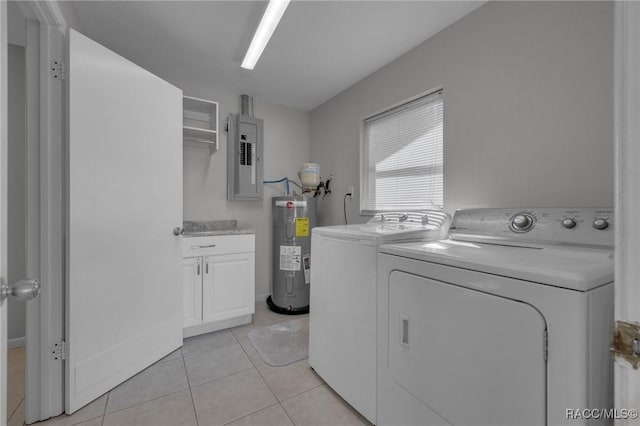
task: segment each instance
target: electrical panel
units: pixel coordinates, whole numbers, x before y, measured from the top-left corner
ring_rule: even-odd
[[[261,200],[263,196],[263,167],[262,163],[263,145],[263,120],[240,114],[230,114],[228,118],[228,136],[227,165],[228,200]]]

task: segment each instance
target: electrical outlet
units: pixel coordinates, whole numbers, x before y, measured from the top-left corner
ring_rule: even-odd
[[[351,194],[351,195],[347,197],[349,198],[353,198],[354,196],[354,186],[349,186],[347,190],[347,193]]]

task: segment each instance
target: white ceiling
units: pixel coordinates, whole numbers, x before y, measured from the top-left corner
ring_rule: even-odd
[[[74,4],[82,31],[88,36],[164,78],[207,87],[224,87],[239,93],[246,93],[269,102],[305,110],[311,110],[448,26],[484,3],[477,1],[292,1],[255,69],[251,71],[239,68],[241,61],[266,4],[261,1],[77,1]]]

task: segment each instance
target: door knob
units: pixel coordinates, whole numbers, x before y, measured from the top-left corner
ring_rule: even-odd
[[[0,288],[0,298],[3,300],[10,296],[16,300],[25,301],[33,299],[40,293],[41,285],[40,281],[36,279],[24,279],[11,286],[10,286],[3,282]]]
[[[178,236],[184,234],[184,228],[179,227],[175,227],[173,230],[173,234],[176,236]]]

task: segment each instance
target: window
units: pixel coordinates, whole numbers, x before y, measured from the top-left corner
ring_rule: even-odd
[[[364,129],[362,149],[361,172],[362,184],[361,213],[394,210],[406,210],[439,209],[443,208],[443,107],[442,92],[438,91],[411,101],[364,120]]]

